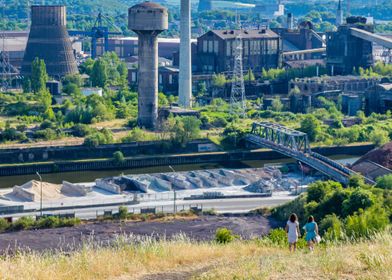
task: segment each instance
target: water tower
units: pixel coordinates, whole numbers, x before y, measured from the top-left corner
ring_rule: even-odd
[[[152,129],[156,128],[158,117],[158,50],[157,35],[163,31],[168,29],[168,13],[166,8],[158,4],[150,2],[144,2],[131,7],[128,12],[128,27],[138,34],[138,109],[138,126]]]

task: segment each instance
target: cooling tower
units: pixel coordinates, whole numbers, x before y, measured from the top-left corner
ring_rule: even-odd
[[[31,6],[31,28],[22,66],[22,75],[29,76],[31,73],[31,64],[36,57],[44,60],[47,68],[48,75],[55,78],[60,78],[68,74],[78,73],[78,70],[71,43],[66,26],[66,6]]]

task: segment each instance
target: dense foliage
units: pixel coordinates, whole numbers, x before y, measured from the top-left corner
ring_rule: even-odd
[[[301,225],[305,223],[308,216],[313,215],[319,224],[319,228],[322,235],[326,240],[337,240],[345,238],[353,238],[368,237],[375,233],[384,230],[392,221],[392,186],[390,176],[379,178],[379,183],[374,187],[366,185],[360,177],[351,179],[348,188],[343,188],[341,184],[333,181],[319,181],[310,185],[307,194],[302,195],[293,201],[283,206],[274,209],[273,216],[281,221],[285,221],[291,213],[296,213],[299,217]]]

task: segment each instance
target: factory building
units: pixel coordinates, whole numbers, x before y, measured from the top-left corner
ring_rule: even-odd
[[[132,56],[137,56],[138,52],[138,37],[113,37],[109,38],[108,47],[108,51],[114,52],[121,58],[126,58]],[[179,51],[180,45],[180,38],[158,38],[158,53],[159,57],[163,57],[169,59],[173,59],[173,54]],[[97,56],[102,56],[104,52],[104,41],[100,38],[97,42]],[[193,38],[192,42],[197,42]]]
[[[358,76],[324,76],[326,77],[299,78],[289,81],[289,89],[293,89],[297,86],[303,94],[312,94],[320,92],[339,90],[346,92],[362,93],[369,88],[376,85],[380,83],[380,78],[366,78]]]
[[[365,17],[347,17],[347,23],[339,26],[337,32],[327,32],[327,65],[330,69],[332,75],[345,75],[353,73],[353,70],[360,67],[365,68],[372,66],[374,62],[373,57],[373,53],[372,42],[352,35],[352,31],[351,28],[354,28],[372,33],[374,32],[374,26],[371,24],[367,24]]]
[[[277,68],[281,66],[281,57],[282,45],[279,35],[268,29],[258,29],[256,30],[213,30],[206,33],[198,38],[196,47],[194,48],[193,59],[193,67],[194,73],[204,73],[202,74],[229,72],[233,70],[236,43],[235,41],[240,31],[241,32],[243,47],[243,70],[252,69],[255,71],[261,71],[262,69]]]
[[[365,93],[365,113],[369,115],[374,112],[384,114],[388,111],[392,111],[392,83],[380,83],[382,84],[375,85],[367,89]]]
[[[314,49],[323,48],[323,39],[318,33],[314,31],[313,24],[308,21],[299,23],[298,28],[273,28],[271,29],[281,37],[283,50],[285,52]],[[306,54],[304,59],[315,59],[321,57],[319,53],[317,54]],[[292,21],[289,18],[288,21]]]

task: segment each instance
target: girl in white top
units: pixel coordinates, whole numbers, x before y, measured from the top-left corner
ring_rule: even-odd
[[[286,228],[285,228],[288,238],[289,248],[290,252],[292,251],[296,251],[296,246],[298,239],[300,236],[300,232],[298,220],[297,216],[294,212],[292,215],[291,213],[289,220],[287,221]]]

